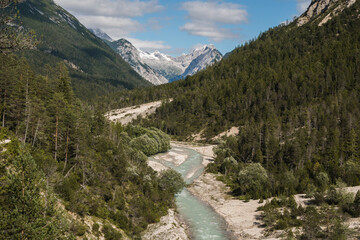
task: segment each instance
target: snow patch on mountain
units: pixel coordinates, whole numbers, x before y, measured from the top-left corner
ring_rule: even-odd
[[[222,58],[222,54],[212,45],[206,45],[199,49],[195,49],[192,54],[193,59],[192,59],[190,63],[184,72],[181,76],[183,78],[189,75],[193,75],[199,71],[204,69],[212,65],[216,62],[220,61]]]
[[[150,82],[156,85],[167,83],[168,81],[165,77],[157,73],[149,66],[141,60],[140,56],[140,52],[128,41],[124,39],[120,39],[120,40],[109,43],[112,48],[140,75],[145,79]]]
[[[111,42],[114,41],[110,36],[101,30],[102,29],[96,28],[98,29],[89,29],[93,34],[101,39],[106,40]]]
[[[133,69],[140,74],[143,78],[156,85],[165,83],[184,78],[189,75],[193,75],[199,71],[204,69],[219,61],[223,58],[222,54],[216,49],[214,45],[204,45],[195,49],[190,54],[183,54],[177,57],[173,57],[157,51],[153,52],[148,52],[138,49],[134,46],[126,39],[122,39],[115,41],[112,39],[104,32],[99,29],[90,29],[95,35],[102,39],[106,40],[107,44],[127,62],[128,62]]]
[[[143,61],[148,65],[153,68],[156,72],[162,75],[171,81],[179,79],[184,78],[189,75],[192,75],[222,59],[222,54],[212,45],[204,45],[203,47],[197,48],[188,54],[183,54],[180,56],[175,58],[164,54],[159,52],[150,53],[141,51],[140,56]]]

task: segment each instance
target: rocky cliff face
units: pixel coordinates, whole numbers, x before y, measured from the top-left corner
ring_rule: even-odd
[[[205,45],[201,47],[194,50],[188,54],[183,54],[175,58],[158,52],[152,53],[141,52],[140,56],[144,62],[154,69],[155,71],[164,76],[171,81],[183,78],[190,75],[193,75],[199,71],[204,69],[209,66],[222,59],[222,54],[212,45]]]
[[[90,29],[95,35],[102,39],[117,53],[141,76],[148,81],[156,85],[162,84],[184,78],[189,75],[193,75],[199,71],[219,61],[223,58],[222,54],[216,49],[214,45],[205,45],[199,48],[194,49],[191,53],[182,55],[177,57],[173,57],[157,51],[155,52],[146,52],[138,49],[125,39],[121,39],[116,41],[112,39],[104,32],[99,29]]]
[[[150,82],[156,85],[158,85],[163,84],[168,82],[168,80],[163,76],[154,71],[152,68],[142,61],[139,51],[128,41],[124,39],[119,39],[121,40],[111,42],[107,42],[126,62],[140,75],[145,79]]]
[[[312,1],[306,12],[301,15],[297,20],[297,26],[301,26],[307,23],[312,20],[319,19],[319,21],[318,25],[320,26],[324,24],[331,19],[332,16],[335,16],[342,12],[345,8],[349,7],[354,4],[357,0],[312,0]]]
[[[222,59],[222,55],[213,45],[209,45],[209,46],[206,45],[201,48],[194,51],[193,54],[197,57],[194,57],[184,72],[184,73],[180,76],[185,77],[189,75],[193,75],[199,71],[204,69],[208,66],[210,66],[219,61]]]

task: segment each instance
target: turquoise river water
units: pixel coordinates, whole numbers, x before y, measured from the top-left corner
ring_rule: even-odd
[[[225,224],[223,219],[210,207],[195,197],[185,188],[181,193],[176,196],[176,202],[178,211],[190,227],[191,234],[191,238],[195,240],[224,240],[229,238],[225,230]],[[181,173],[186,183],[190,184],[203,173],[204,169],[202,162],[202,155],[192,149],[184,148],[173,148],[167,153],[156,155],[159,157],[151,157],[150,160],[158,162],[168,167],[172,168]],[[181,165],[177,166],[170,162],[165,160],[168,153],[175,156],[186,155],[186,160]]]

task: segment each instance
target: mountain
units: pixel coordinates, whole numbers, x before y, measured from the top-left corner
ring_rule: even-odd
[[[180,75],[185,71],[185,67],[179,62],[175,62],[175,58],[166,55],[157,51],[151,53],[143,51],[140,51],[140,56],[143,62],[144,62],[151,67],[158,73],[165,77],[166,78],[170,81],[174,78]]]
[[[77,95],[83,98],[89,99],[96,95],[105,94],[109,92],[121,89],[132,89],[138,87],[151,85],[140,76],[117,54],[103,41],[97,37],[85,27],[73,16],[51,0],[27,0],[17,5],[21,16],[20,20],[26,28],[34,30],[40,40],[40,43],[35,51],[27,51],[25,55],[36,72],[43,73],[45,71],[43,67],[45,63],[54,66],[59,62],[64,62],[68,65],[73,81],[73,86]]]
[[[107,44],[117,53],[140,75],[145,79],[155,85],[163,84],[168,82],[168,81],[165,77],[158,73],[153,70],[152,68],[142,61],[139,50],[134,47],[130,42],[124,39],[119,39],[121,40],[111,42],[107,41]]]
[[[322,193],[337,184],[353,186],[360,185],[360,18],[360,1],[330,1],[322,6],[323,0],[313,1],[307,12],[298,19],[287,25],[279,25],[259,35],[257,39],[247,42],[230,53],[226,58],[202,71],[183,80],[150,89],[139,89],[122,96],[126,100],[117,104],[121,105],[135,102],[139,105],[139,99],[150,101],[169,98],[173,100],[164,104],[152,115],[147,118],[137,120],[140,124],[159,128],[180,140],[195,139],[195,134],[210,142],[215,136],[234,127],[239,129],[238,135],[218,141],[215,162],[207,167],[208,171],[222,173],[226,183],[230,186],[234,195],[242,195],[246,197],[259,198],[308,192]],[[262,186],[259,182],[251,184],[247,176],[253,177],[253,172],[258,172],[261,179],[266,179],[266,185]],[[298,26],[298,20],[309,15],[308,23]],[[318,6],[313,14],[308,14],[313,6]],[[332,16],[325,23],[319,24],[328,16]],[[346,207],[338,206],[345,213]]]
[[[140,56],[142,60],[160,74],[161,74],[171,81],[183,78],[190,75],[190,76],[207,67],[222,59],[222,54],[212,45],[205,45],[201,47],[194,50],[188,54],[184,54],[176,58],[163,54],[159,52],[149,53],[145,52],[141,52]]]
[[[357,0],[312,0],[312,1],[306,12],[301,15],[297,20],[297,26],[301,26],[305,24],[311,20],[312,21],[317,20],[319,26],[323,25],[333,17],[338,15],[340,13],[345,9],[353,5],[356,1]]]
[[[98,29],[89,29],[91,32],[101,39],[106,40],[111,42],[114,41],[111,37],[101,30],[102,29],[96,28]]]
[[[196,74],[197,72],[201,70],[206,69],[206,67],[210,66],[217,62],[219,62],[222,58],[222,54],[212,45],[206,45],[201,48],[196,49],[190,54],[181,56],[176,59],[177,61],[181,61],[185,66],[189,61],[189,59],[191,59],[190,63],[185,70],[181,77],[184,78],[187,76]]]
[[[95,35],[102,39],[117,53],[127,62],[129,63],[132,68],[144,78],[150,82],[156,85],[162,84],[184,78],[187,76],[192,75],[221,60],[223,56],[213,45],[205,45],[199,48],[195,49],[189,54],[184,54],[175,58],[157,51],[151,53],[138,49],[125,39],[121,39],[117,41],[112,40],[106,33],[99,29],[94,30],[90,29]]]

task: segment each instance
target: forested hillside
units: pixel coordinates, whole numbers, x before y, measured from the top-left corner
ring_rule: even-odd
[[[54,69],[48,67],[49,75],[43,76],[35,75],[25,60],[12,56],[1,55],[0,63],[1,103],[1,132],[0,144],[3,150],[1,154],[1,190],[0,198],[2,219],[0,233],[10,237],[21,232],[21,222],[17,222],[13,232],[7,232],[12,223],[6,220],[20,208],[19,218],[28,223],[32,223],[31,209],[23,208],[21,204],[31,205],[31,201],[36,201],[40,209],[36,209],[42,217],[49,209],[47,195],[42,198],[39,192],[54,192],[61,200],[67,210],[83,216],[89,215],[109,220],[122,229],[130,236],[135,236],[145,229],[148,223],[156,222],[173,203],[174,194],[173,190],[168,190],[173,183],[168,181],[166,177],[158,176],[147,164],[147,154],[153,154],[168,150],[170,146],[167,135],[156,129],[147,129],[139,127],[115,125],[108,122],[101,113],[93,110],[76,98],[72,90],[66,66],[62,63]],[[83,226],[79,233],[77,223],[69,226],[74,234],[82,235],[91,230]],[[45,224],[50,222],[51,216],[40,221]],[[31,199],[25,199],[17,193],[23,193]],[[48,228],[56,228],[57,220]],[[182,182],[181,176],[177,175],[178,181]],[[41,224],[32,227],[43,228]],[[13,186],[13,180],[19,185]],[[27,234],[32,234],[29,227]],[[175,174],[170,171],[165,174]],[[56,204],[50,206],[56,209]]]
[[[108,102],[108,106],[124,105],[143,101],[173,97],[173,102],[164,104],[149,120],[140,120],[144,126],[155,126],[180,139],[190,138],[192,134],[201,132],[208,139],[233,126],[240,127],[240,135],[228,139],[219,146],[216,161],[211,167],[211,171],[219,171],[227,175],[236,194],[249,194],[256,197],[303,192],[320,186],[319,174],[325,177],[326,186],[339,180],[351,185],[360,184],[359,142],[360,134],[360,21],[359,16],[360,2],[358,1],[322,26],[312,21],[299,28],[295,22],[287,26],[278,26],[262,34],[256,39],[234,50],[226,59],[186,80],[158,87],[121,94],[120,102],[115,103],[114,97]],[[267,175],[268,185],[260,188],[249,190],[237,174],[250,163],[260,163]]]
[[[122,89],[133,89],[137,87],[150,86],[152,85],[141,77],[117,54],[105,43],[93,34],[74,17],[51,0],[28,0],[17,5],[20,18],[18,22],[28,29],[34,30],[37,37],[40,41],[35,50],[27,51],[24,53],[33,69],[38,73],[46,74],[45,64],[55,67],[58,62],[64,62],[68,67],[73,81],[73,85],[76,95],[84,99],[89,99],[97,95],[103,95],[110,92]]]
[[[62,60],[54,67],[43,65],[46,70],[44,75],[35,74],[27,60],[14,55],[17,51],[35,46],[33,36],[12,23],[17,19],[17,15],[4,10],[12,1],[2,2],[0,21],[5,24],[0,28],[0,112],[1,116],[0,131],[0,239],[75,239],[75,237],[92,238],[119,239],[126,236],[136,240],[149,223],[157,222],[174,204],[174,194],[185,186],[181,175],[170,169],[158,174],[147,165],[147,155],[167,151],[170,147],[170,139],[166,134],[155,128],[146,128],[130,125],[126,127],[108,122],[101,112],[79,100],[74,94],[68,69]]]

